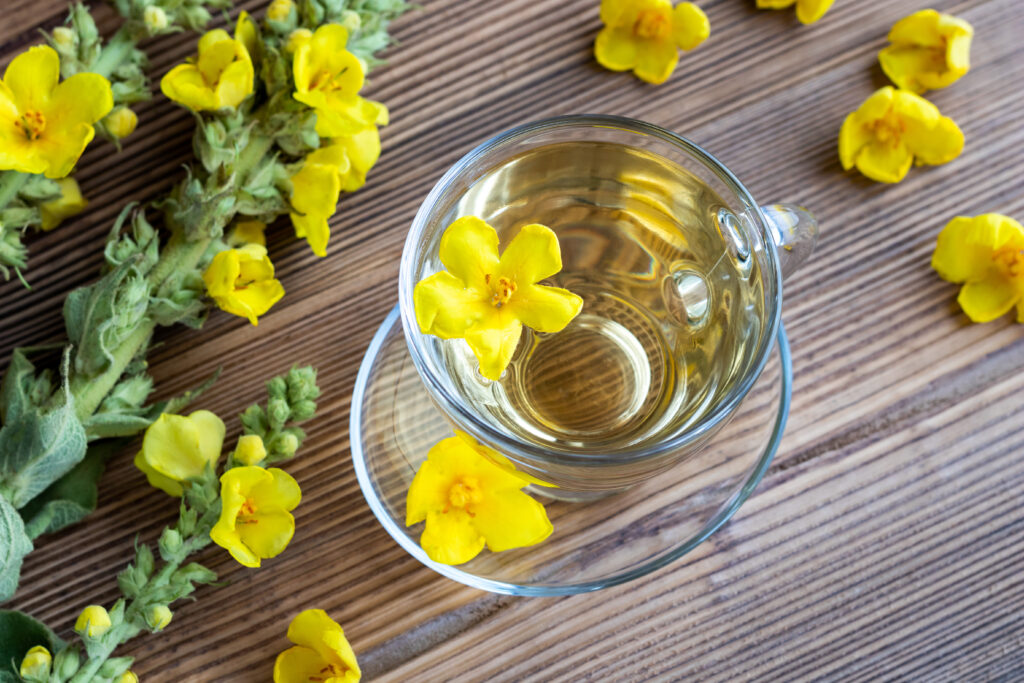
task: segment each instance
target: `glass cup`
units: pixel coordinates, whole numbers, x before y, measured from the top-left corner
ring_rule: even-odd
[[[584,500],[622,491],[693,456],[726,425],[762,373],[779,332],[783,278],[813,251],[818,224],[806,210],[790,205],[759,206],[732,173],[706,151],[682,137],[648,123],[611,116],[565,116],[527,124],[493,138],[468,153],[438,182],[417,213],[404,247],[400,272],[400,313],[409,355],[432,401],[452,425],[512,460],[518,469],[557,486],[542,493],[567,500]],[[537,222],[553,228],[560,240],[564,269],[545,283],[566,287],[585,298],[582,313],[561,333],[544,335],[526,330],[508,370],[498,382],[481,377],[463,340],[443,340],[420,332],[413,307],[413,289],[418,281],[443,268],[438,256],[440,237],[447,226],[463,215],[476,215],[495,227],[504,247],[523,225]]]

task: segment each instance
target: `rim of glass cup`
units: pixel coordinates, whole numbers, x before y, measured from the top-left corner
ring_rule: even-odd
[[[553,117],[524,124],[501,133],[479,144],[455,163],[434,186],[417,211],[403,247],[399,276],[399,303],[404,333],[414,365],[430,394],[446,413],[477,440],[488,443],[507,456],[520,456],[528,460],[570,465],[608,463],[619,465],[680,450],[699,440],[730,416],[753,386],[764,369],[781,324],[782,277],[777,250],[767,220],[752,195],[728,168],[700,146],[684,137],[654,124],[627,117],[583,114]],[[428,218],[432,209],[472,163],[488,152],[532,135],[562,128],[614,128],[641,135],[654,137],[677,148],[687,156],[698,161],[732,191],[745,206],[745,212],[757,219],[756,228],[761,234],[771,271],[766,278],[774,281],[777,297],[766,305],[775,305],[748,372],[706,416],[690,428],[652,446],[622,449],[599,455],[549,450],[540,445],[518,439],[482,420],[459,397],[448,390],[424,352],[425,335],[420,332],[415,317],[412,296],[416,264],[414,256],[418,242],[428,227]]]
[[[444,565],[430,560],[423,549],[394,519],[377,494],[369,473],[362,444],[362,408],[374,363],[400,313],[396,305],[375,333],[364,357],[356,378],[350,416],[350,436],[353,465],[361,490],[372,512],[391,537],[414,558],[429,568],[448,578],[471,587],[495,593],[520,596],[541,597],[563,596],[589,592],[626,583],[662,568],[684,555],[706,540],[727,522],[750,496],[765,474],[778,449],[789,415],[792,392],[792,363],[790,349],[784,327],[780,325],[777,334],[778,350],[780,357],[780,395],[773,429],[758,460],[743,484],[705,525],[699,532],[681,545],[639,566],[603,579],[571,584],[538,584],[526,586],[477,576],[454,565]]]

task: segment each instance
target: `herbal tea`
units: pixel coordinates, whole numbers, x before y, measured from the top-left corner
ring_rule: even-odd
[[[565,142],[532,149],[481,175],[445,220],[474,214],[494,226],[502,237],[502,248],[522,225],[537,222],[552,228],[560,240],[563,270],[543,283],[566,288],[584,298],[583,310],[561,333],[545,335],[526,328],[511,363],[500,380],[493,383],[479,375],[478,362],[462,339],[441,342],[442,361],[456,388],[487,422],[518,437],[556,450],[599,454],[659,440],[698,421],[744,372],[761,332],[764,297],[756,260],[737,219],[709,187],[678,165],[642,149],[600,142]]]

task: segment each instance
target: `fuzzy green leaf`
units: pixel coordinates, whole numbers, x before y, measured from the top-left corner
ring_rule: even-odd
[[[41,622],[21,612],[9,610],[0,610],[0,681],[9,680],[20,681],[15,667],[19,665],[30,648],[37,646],[43,646],[53,654],[65,646],[62,640]],[[4,673],[9,678],[3,678]]]
[[[26,534],[23,522],[19,514],[7,500],[0,495],[0,602],[8,599],[16,592],[23,557],[34,549],[31,541]],[[0,624],[0,669],[3,669],[2,645],[5,641],[2,622]]]
[[[97,500],[97,483],[104,470],[106,460],[122,446],[122,441],[104,443],[90,447],[84,459],[69,472],[29,502],[19,513],[25,521],[25,531],[32,540],[45,533],[51,533],[81,520],[95,509]]]

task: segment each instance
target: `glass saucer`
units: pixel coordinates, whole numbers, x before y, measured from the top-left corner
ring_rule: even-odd
[[[378,329],[361,364],[355,386],[350,417],[351,452],[358,481],[369,506],[389,534],[412,556],[438,573],[472,587],[506,595],[553,596],[587,592],[633,580],[662,567],[692,550],[723,525],[752,493],[776,452],[788,417],[792,382],[791,358],[784,330],[780,325],[776,347],[764,371],[731,420],[698,454],[665,472],[622,493],[588,502],[564,502],[544,498],[543,488],[529,491],[544,503],[555,530],[543,544],[495,554],[486,549],[468,563],[452,567],[431,561],[417,542],[424,524],[405,527],[405,496],[414,475],[432,445],[453,434],[453,427],[433,404],[410,359],[397,305]]]

